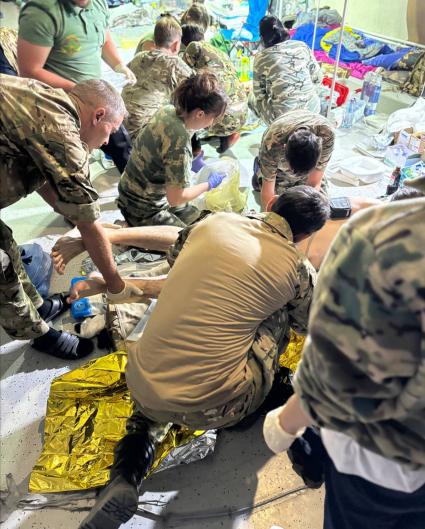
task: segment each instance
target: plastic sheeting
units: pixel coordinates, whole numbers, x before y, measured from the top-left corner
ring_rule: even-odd
[[[125,380],[125,368],[128,357],[120,351],[92,361],[77,369],[63,375],[53,381],[48,401],[44,432],[44,444],[42,452],[30,476],[29,490],[34,493],[46,493],[84,490],[104,485],[108,482],[116,444],[125,435],[127,419],[132,415],[134,408]],[[156,447],[156,455],[152,471],[158,471],[183,463],[187,463],[204,457],[214,450],[216,435],[215,431],[193,431],[178,426],[170,425],[165,435]]]

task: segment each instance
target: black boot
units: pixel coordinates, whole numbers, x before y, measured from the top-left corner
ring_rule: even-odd
[[[118,443],[115,452],[115,460],[111,472],[111,479],[108,485],[103,489],[89,515],[83,521],[79,529],[117,529],[129,520],[136,514],[138,505],[139,488],[154,459],[154,445],[150,438],[147,430],[128,434]]]

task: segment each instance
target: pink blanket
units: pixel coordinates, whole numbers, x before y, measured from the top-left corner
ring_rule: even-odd
[[[351,70],[351,75],[356,78],[363,79],[367,72],[371,71],[376,69],[376,67],[365,65],[359,62],[352,62],[348,63],[340,62],[340,66],[347,68]],[[315,51],[314,53],[316,58],[319,62],[323,62],[331,64],[335,64],[335,60],[331,58],[323,51]]]

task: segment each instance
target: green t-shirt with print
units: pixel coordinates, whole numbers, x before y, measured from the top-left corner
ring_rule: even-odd
[[[101,63],[102,49],[105,39],[105,31],[108,26],[108,7],[105,0],[91,0],[85,8],[80,8],[70,0],[30,0],[21,10],[19,20],[19,37],[35,45],[52,48],[44,67],[48,70],[69,80],[76,82],[101,77]]]

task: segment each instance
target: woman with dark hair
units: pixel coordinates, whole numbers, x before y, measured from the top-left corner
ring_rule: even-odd
[[[260,35],[265,49],[259,52],[255,57],[253,69],[253,87],[255,101],[252,101],[253,110],[260,116],[267,125],[290,110],[303,109],[318,113],[320,109],[320,103],[316,87],[321,84],[322,76],[320,67],[311,51],[304,42],[289,40],[289,33],[278,18],[271,16],[264,16],[260,22]]]
[[[182,25],[182,44],[186,47],[182,58],[189,66],[196,71],[206,68],[216,75],[224,89],[229,99],[229,104],[221,119],[216,121],[208,132],[209,136],[217,136],[221,142],[216,152],[223,153],[238,141],[241,130],[247,119],[248,107],[247,94],[238,76],[235,68],[228,56],[216,47],[204,40],[204,34],[200,26],[192,24]]]
[[[194,221],[199,215],[199,210],[194,206],[187,203],[220,184],[225,175],[215,173],[211,174],[207,182],[190,186],[192,156],[191,137],[195,131],[210,127],[215,120],[225,112],[227,104],[227,97],[215,75],[205,70],[181,82],[172,95],[173,104],[162,107],[141,131],[134,142],[131,156],[119,184],[118,206],[129,226],[164,225],[184,226]]]

